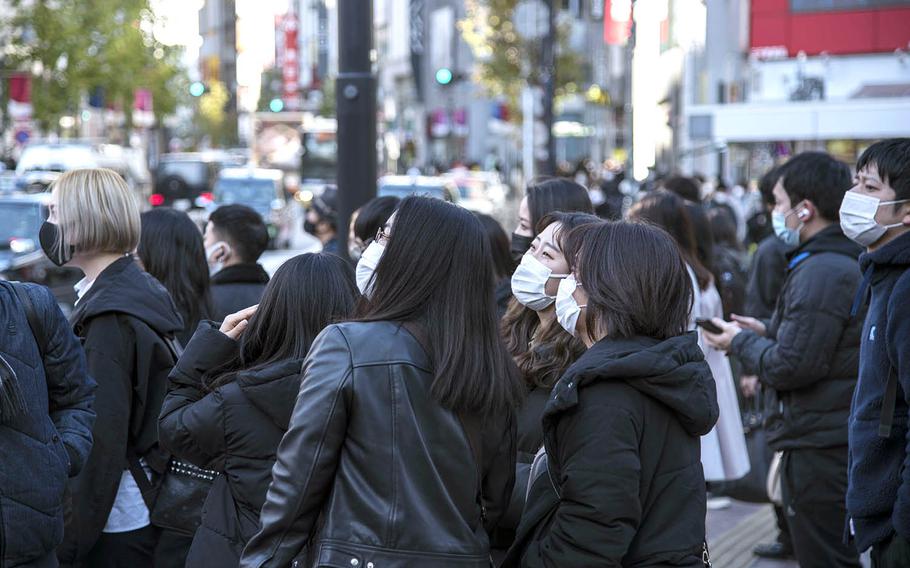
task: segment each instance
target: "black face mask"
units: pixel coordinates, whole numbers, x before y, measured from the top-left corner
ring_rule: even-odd
[[[521,261],[521,259],[530,248],[534,238],[533,236],[526,236],[513,233],[511,237],[511,252],[513,260],[517,263]]]
[[[50,261],[58,266],[62,266],[71,260],[74,253],[75,247],[71,246],[60,246],[62,239],[62,232],[58,225],[45,221],[42,225],[39,231],[39,241],[42,249]]]
[[[313,236],[317,236],[317,228],[316,224],[309,221],[310,220],[305,220],[303,226],[304,231],[309,234]]]

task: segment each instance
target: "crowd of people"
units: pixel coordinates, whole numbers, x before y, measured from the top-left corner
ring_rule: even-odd
[[[758,478],[762,500],[777,503],[779,538],[756,549],[758,556],[796,559],[803,568],[855,567],[868,549],[875,568],[910,567],[910,139],[890,139],[871,145],[852,168],[822,152],[801,153],[763,175],[754,201],[721,189],[707,195],[698,179],[675,175],[633,199],[591,200],[598,192],[567,178],[538,179],[526,186],[511,239],[496,220],[429,197],[378,198],[364,205],[351,220],[348,251],[340,251],[334,192],[319,196],[306,215],[306,229],[320,239],[325,250],[290,258],[271,278],[257,262],[270,240],[260,215],[238,204],[218,208],[201,232],[185,213],[163,208],[141,213],[130,190],[114,171],[98,169],[65,172],[51,187],[50,216],[40,230],[40,246],[53,263],[83,271],[69,323],[49,291],[35,284],[0,283],[0,567],[418,566],[429,567],[710,566],[705,517],[748,479]],[[744,408],[762,410],[769,459],[746,441]]]

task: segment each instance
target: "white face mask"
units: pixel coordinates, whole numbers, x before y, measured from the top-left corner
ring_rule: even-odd
[[[556,300],[556,314],[557,320],[563,328],[573,336],[577,336],[576,325],[582,309],[588,305],[579,305],[573,295],[575,290],[579,285],[573,275],[570,275],[560,283],[557,293]]]
[[[569,275],[553,275],[552,270],[528,253],[523,256],[520,264],[512,276],[511,285],[513,294],[518,301],[525,306],[535,311],[540,311],[550,306],[557,297],[546,294],[546,284],[550,278],[564,279]]]
[[[356,279],[357,285],[360,291],[364,296],[369,297],[372,293],[374,273],[384,252],[384,245],[374,241],[364,250],[356,266]]]
[[[887,201],[883,202],[874,197],[854,192],[849,190],[845,195],[840,210],[840,223],[845,235],[852,240],[864,247],[868,247],[876,243],[884,234],[890,228],[902,226],[903,222],[887,225],[881,225],[875,219],[879,206],[902,203],[910,200]]]
[[[209,265],[209,269],[210,275],[213,275],[220,271],[224,268],[224,262],[231,250],[229,245],[223,241],[219,241],[205,249],[207,262]],[[215,257],[222,248],[224,249],[218,260],[214,260]]]

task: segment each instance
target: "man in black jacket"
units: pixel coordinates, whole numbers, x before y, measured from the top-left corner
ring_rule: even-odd
[[[849,167],[824,153],[809,152],[798,155],[785,165],[775,189],[775,233],[783,240],[799,246],[789,254],[788,274],[771,321],[764,322],[753,318],[735,317],[736,323],[713,320],[724,329],[722,334],[705,334],[710,343],[740,359],[746,372],[757,375],[762,383],[770,389],[777,411],[766,418],[769,443],[774,450],[783,452],[782,471],[783,503],[797,559],[803,568],[859,567],[857,551],[841,541],[846,517],[845,501],[847,474],[847,419],[857,375],[862,317],[851,317],[851,305],[862,278],[856,261],[861,251],[857,245],[846,238],[838,223],[839,206],[851,182]]]
[[[257,304],[269,280],[269,276],[257,261],[268,246],[269,239],[268,230],[260,215],[251,208],[241,205],[224,205],[211,214],[204,235],[207,259],[212,271],[211,290],[215,321],[221,321],[228,315]]]
[[[859,260],[865,277],[858,301],[864,301],[868,285],[872,292],[868,315],[863,330],[858,382],[849,420],[850,462],[847,507],[851,520],[848,529],[859,551],[872,547],[873,568],[892,568],[910,566],[910,452],[908,448],[908,416],[910,404],[910,138],[884,140],[873,145],[859,159],[854,189],[845,197],[841,210],[841,224],[846,234],[869,250]]]

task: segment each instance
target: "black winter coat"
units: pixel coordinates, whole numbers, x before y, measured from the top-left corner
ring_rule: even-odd
[[[209,322],[202,322],[170,376],[171,388],[163,405],[159,426],[162,447],[179,458],[204,468],[222,472],[215,481],[204,506],[201,525],[196,534],[186,562],[188,567],[237,567],[244,544],[259,530],[259,515],[266,496],[279,443],[286,430],[300,386],[302,359],[288,360],[259,370],[240,372],[234,381],[208,392],[201,383],[204,374],[238,354],[239,344],[222,333]]]
[[[402,567],[406,566],[484,568],[489,566],[488,532],[494,528],[510,498],[515,471],[515,428],[512,414],[491,419],[482,426],[481,477],[469,441],[457,415],[436,403],[429,392],[433,377],[429,357],[416,339],[397,322],[355,322],[329,326],[317,337],[304,364],[304,375],[288,431],[279,448],[271,485],[261,515],[262,529],[245,548],[241,567],[288,566],[297,556],[302,566]],[[482,488],[483,510],[478,498]]]
[[[861,251],[857,245],[845,237],[839,225],[830,225],[790,254],[790,268],[765,337],[746,331],[739,333],[732,342],[731,351],[741,362],[746,373],[757,375],[763,384],[771,387],[769,408],[773,412],[765,418],[769,444],[775,450],[847,446],[847,426],[850,404],[857,378],[861,331],[866,310],[851,318],[852,302],[862,279],[857,259]]]
[[[15,380],[26,404],[25,412],[0,421],[0,568],[9,568],[26,565],[53,552],[62,540],[64,520],[63,509],[64,492],[68,477],[78,474],[89,454],[92,444],[92,425],[96,417],[92,407],[96,384],[87,372],[84,353],[54,298],[45,287],[20,284],[28,295],[42,330],[35,330],[44,337],[43,360],[37,342],[42,340],[33,335],[26,314],[10,284],[0,281],[0,353],[16,374]]]
[[[740,314],[764,320],[772,316],[777,300],[786,277],[788,263],[787,256],[793,248],[772,234],[762,240],[753,256],[746,291],[744,314]]]
[[[161,473],[166,468],[167,456],[158,447],[157,418],[167,389],[167,376],[173,365],[173,356],[163,337],[172,338],[184,327],[172,300],[163,286],[154,278],[140,269],[131,256],[125,256],[109,266],[99,275],[89,291],[78,303],[71,319],[76,334],[83,341],[89,373],[98,381],[95,405],[97,418],[94,429],[94,447],[80,475],[72,480],[70,491],[73,511],[67,525],[64,542],[58,549],[58,557],[63,564],[77,564],[94,546],[104,527],[114,503],[123,472],[128,469],[127,446],[132,445],[137,455],[144,458],[153,471]]]
[[[602,340],[589,349],[556,384],[544,412],[543,423],[549,470],[534,480],[515,543],[503,566],[564,568],[614,566],[702,566],[706,506],[705,483],[700,457],[700,436],[709,432],[719,416],[714,380],[693,332],[663,341],[640,337],[623,340]]]
[[[850,457],[847,508],[854,525],[857,548],[862,551],[896,533],[910,541],[910,441],[907,436],[910,425],[910,234],[905,234],[876,251],[862,256],[860,262],[872,294],[864,329],[858,383],[854,395],[849,423]],[[887,438],[879,436],[885,386],[892,371],[898,380],[897,395],[891,436]]]
[[[258,304],[269,281],[269,276],[260,264],[240,264],[226,267],[215,274],[211,278],[211,287],[212,303],[214,308],[213,319],[217,321],[223,321],[227,316],[252,306]]]

